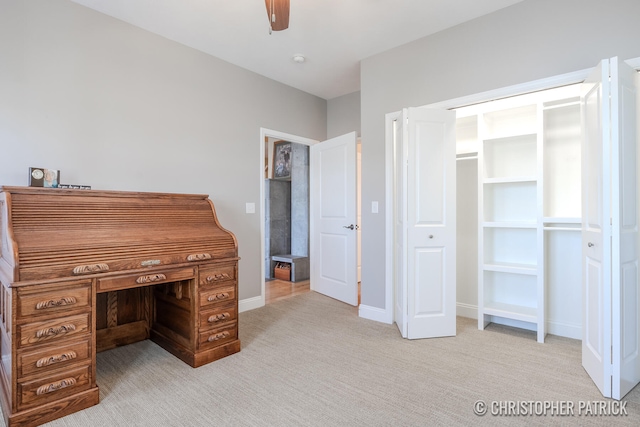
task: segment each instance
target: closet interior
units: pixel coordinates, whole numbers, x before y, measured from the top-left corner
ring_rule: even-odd
[[[537,331],[537,342],[544,342],[546,333],[581,339],[582,296],[581,287],[581,142],[580,85],[573,85],[457,108],[456,136],[457,140],[457,199],[458,207],[457,230],[457,314],[477,318],[480,330],[493,322]]]

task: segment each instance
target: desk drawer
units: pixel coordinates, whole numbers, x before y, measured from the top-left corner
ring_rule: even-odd
[[[41,343],[59,341],[66,338],[78,336],[90,332],[90,313],[86,313],[78,315],[27,324],[18,326],[18,341],[19,347],[23,348],[27,346]]]
[[[236,297],[236,290],[235,285],[230,285],[232,286],[218,287],[200,292],[200,306],[204,308],[213,306],[214,305],[222,303],[227,303],[231,301],[235,301]]]
[[[18,289],[18,317],[21,318],[67,312],[71,310],[81,309],[90,306],[91,291],[90,282],[85,284],[73,286],[66,286],[44,291],[36,291],[33,289]]]
[[[237,322],[230,323],[231,324],[215,329],[205,332],[199,334],[199,346],[201,350],[216,347],[237,339]]]
[[[50,347],[44,350],[25,352],[18,355],[18,378],[27,376],[33,373],[45,372],[77,364],[84,361],[90,357],[90,347],[89,340],[85,340],[54,347]]]
[[[235,321],[237,318],[237,311],[235,305],[228,305],[217,307],[211,310],[202,310],[200,313],[200,325],[201,331],[212,327],[216,327],[230,321]]]
[[[194,268],[184,268],[171,270],[154,269],[153,271],[128,275],[115,277],[104,278],[98,279],[98,283],[97,292],[113,291],[117,290],[133,288],[163,283],[190,279],[195,277],[195,272]]]
[[[22,382],[18,382],[18,408],[22,409],[47,403],[80,392],[89,388],[91,384],[90,370],[90,366],[84,366],[44,378],[39,378],[34,380]]]
[[[202,267],[201,266],[199,273],[199,284],[203,286],[219,284],[227,281],[236,279],[236,272],[237,270],[235,262],[234,264],[230,264]]]

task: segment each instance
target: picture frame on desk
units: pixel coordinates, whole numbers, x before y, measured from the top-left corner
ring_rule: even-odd
[[[58,170],[44,168],[34,167],[29,167],[29,186],[35,187],[56,188],[58,187],[60,180],[60,171]]]
[[[44,178],[43,187],[48,188],[57,188],[59,184],[60,180],[60,170],[46,169],[44,171]]]
[[[274,152],[272,165],[273,175],[273,179],[289,180],[291,177],[292,149],[291,142],[283,141],[276,141],[274,144]]]

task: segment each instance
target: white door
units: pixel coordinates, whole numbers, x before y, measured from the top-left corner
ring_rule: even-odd
[[[393,250],[393,281],[395,285],[393,293],[394,299],[394,320],[403,338],[407,338],[407,313],[406,270],[407,264],[405,256],[406,234],[406,163],[407,155],[404,150],[406,149],[405,139],[406,125],[406,109],[401,113],[395,114],[393,118],[388,116],[387,125],[391,127],[386,133],[392,137],[393,169]]]
[[[310,198],[311,216],[310,256],[311,262],[311,277],[310,286],[312,290],[352,305],[357,305],[358,297],[357,277],[356,216],[356,133],[352,132],[311,146]]]
[[[582,170],[583,176],[582,196],[583,286],[583,319],[582,364],[604,396],[610,396],[611,390],[609,353],[611,348],[610,335],[611,321],[610,312],[611,302],[610,285],[611,269],[610,246],[610,203],[603,203],[610,200],[610,180],[609,119],[610,115],[609,94],[609,61],[603,61],[583,84],[581,99],[583,120]]]
[[[638,141],[637,120],[638,104],[637,87],[638,78],[635,72],[615,58],[601,62],[583,85],[582,96],[583,131],[583,196],[582,200],[583,220],[583,324],[582,361],[584,367],[604,396],[620,399],[640,381],[640,327],[639,323],[640,293],[638,289],[638,244],[637,175],[638,153],[636,146]]]
[[[638,176],[637,172],[638,158],[637,145],[640,141],[637,128],[640,97],[638,95],[638,73],[623,62],[614,57],[611,61],[611,98],[612,140],[618,140],[617,144],[612,144],[612,148],[617,147],[619,152],[612,151],[612,161],[619,164],[619,172],[612,175],[613,184],[612,201],[612,341],[612,398],[620,399],[640,382],[640,317],[639,266],[638,241],[639,237],[638,222]]]
[[[407,169],[406,194],[406,249],[407,337],[411,339],[456,335],[456,217],[455,112],[423,108],[408,108],[406,116],[407,136],[406,165]]]

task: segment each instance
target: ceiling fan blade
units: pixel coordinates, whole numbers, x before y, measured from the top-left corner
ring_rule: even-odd
[[[271,26],[273,31],[279,31],[287,29],[289,25],[290,0],[265,0],[267,12]],[[275,21],[273,20],[273,16],[275,16]]]

